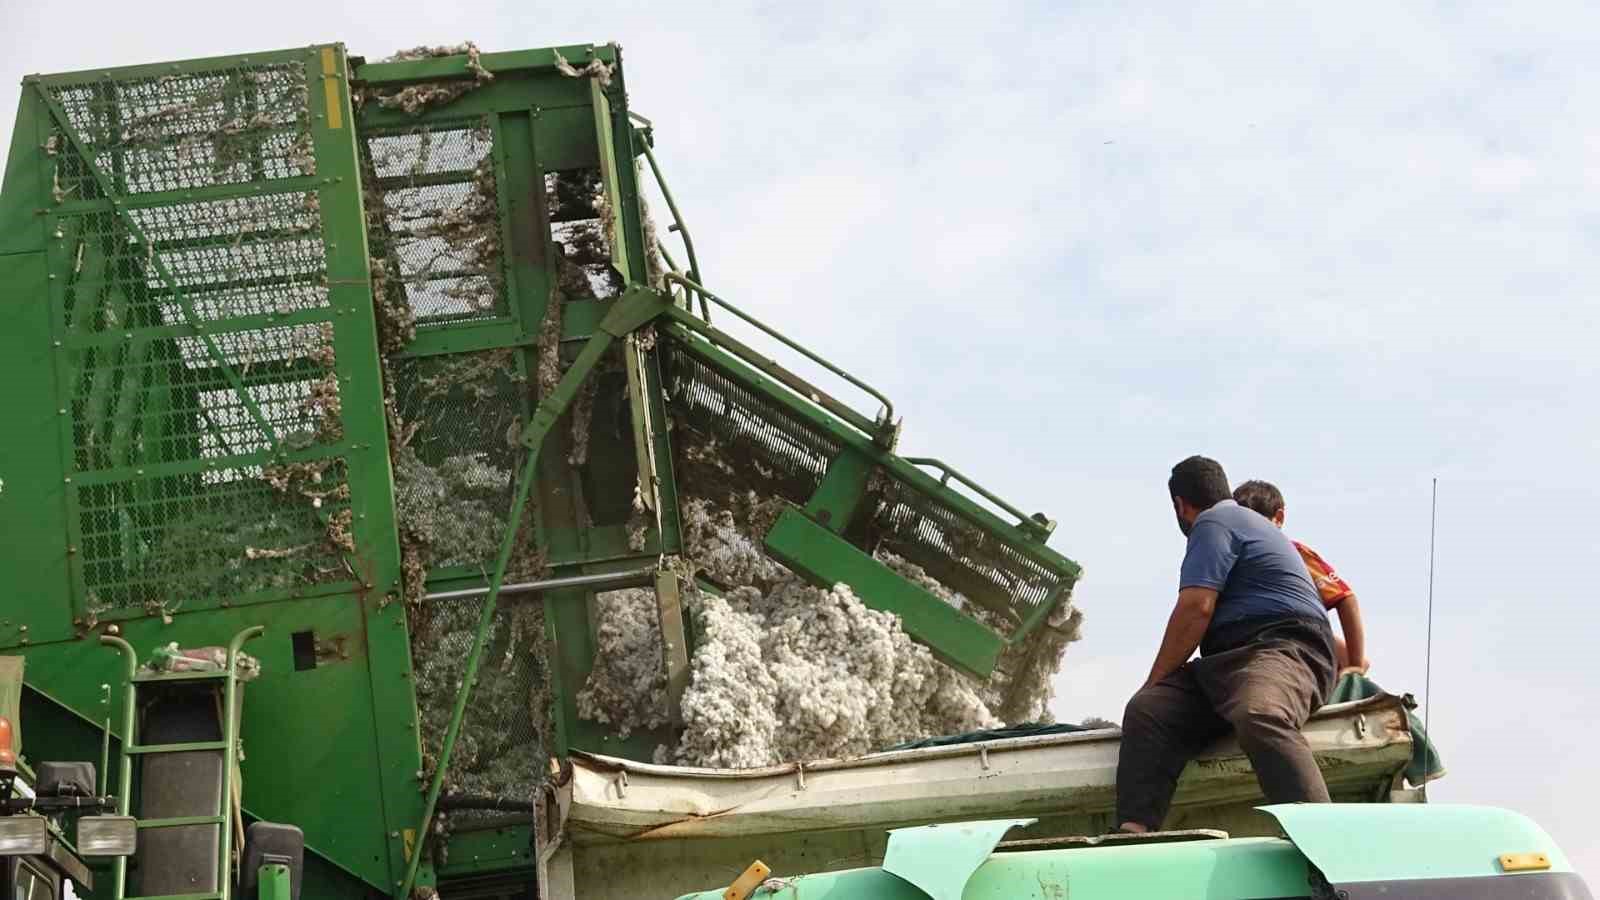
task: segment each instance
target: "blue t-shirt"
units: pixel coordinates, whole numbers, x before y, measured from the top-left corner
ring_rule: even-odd
[[[1270,520],[1227,499],[1199,514],[1191,530],[1181,571],[1180,588],[1197,587],[1218,590],[1216,607],[1201,646],[1203,656],[1240,646],[1263,627],[1287,620],[1307,620],[1328,629],[1326,613],[1300,554],[1289,540]]]

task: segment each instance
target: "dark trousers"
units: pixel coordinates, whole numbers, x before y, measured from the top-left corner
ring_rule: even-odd
[[[1330,694],[1336,673],[1328,627],[1293,622],[1267,627],[1242,646],[1192,660],[1156,684],[1139,690],[1125,707],[1117,779],[1117,822],[1135,822],[1155,831],[1168,813],[1181,771],[1205,746],[1232,730],[1253,765],[1267,802],[1329,802],[1328,790],[1300,728]]]

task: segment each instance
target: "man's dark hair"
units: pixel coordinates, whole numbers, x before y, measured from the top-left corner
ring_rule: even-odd
[[[1270,520],[1285,508],[1284,499],[1279,489],[1271,483],[1260,480],[1249,480],[1240,485],[1233,491],[1233,499],[1241,506],[1251,509]]]
[[[1169,482],[1169,494],[1173,497],[1182,499],[1198,509],[1208,509],[1217,503],[1231,498],[1226,474],[1219,462],[1196,454],[1182,461],[1173,467]]]

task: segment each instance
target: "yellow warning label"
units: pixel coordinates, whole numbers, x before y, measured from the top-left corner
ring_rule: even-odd
[[[342,106],[338,80],[335,76],[337,72],[337,57],[334,47],[324,47],[321,52],[326,104],[327,123],[330,129],[338,130],[342,128]]]

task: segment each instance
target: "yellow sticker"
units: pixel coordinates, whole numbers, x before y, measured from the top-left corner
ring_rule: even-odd
[[[1542,853],[1522,853],[1518,854],[1503,854],[1498,858],[1503,872],[1542,871],[1552,868],[1548,855]]]
[[[402,830],[403,849],[405,861],[409,864],[414,847],[415,836],[416,832],[415,829],[406,829]]]
[[[326,102],[327,123],[330,129],[337,130],[342,129],[342,106],[337,77],[334,77],[337,72],[337,56],[333,47],[324,47],[321,52]]]

